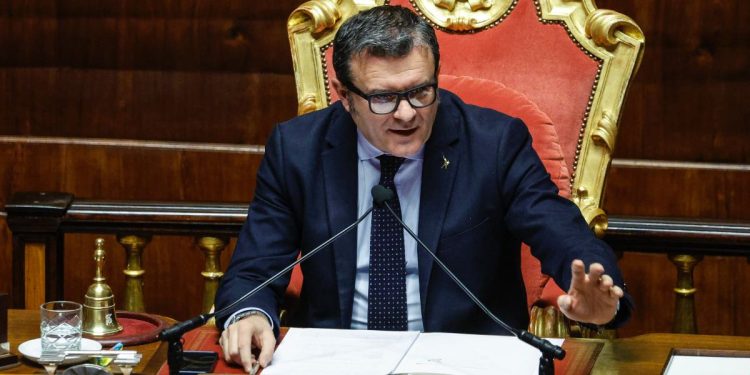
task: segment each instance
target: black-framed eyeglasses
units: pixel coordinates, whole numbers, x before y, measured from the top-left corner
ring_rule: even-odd
[[[436,101],[437,95],[437,82],[422,85],[400,92],[386,92],[382,93],[366,94],[351,83],[345,85],[349,90],[368,101],[370,110],[375,114],[389,114],[395,112],[402,99],[406,99],[409,104],[414,108],[423,108],[431,105]]]

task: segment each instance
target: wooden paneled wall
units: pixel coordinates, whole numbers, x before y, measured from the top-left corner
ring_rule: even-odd
[[[617,10],[632,17],[642,28],[646,36],[646,52],[625,106],[615,152],[615,158],[656,160],[678,162],[674,165],[659,163],[637,166],[614,163],[609,176],[604,206],[610,214],[704,218],[750,221],[750,130],[744,119],[750,118],[750,93],[750,3],[739,0],[720,1],[632,0],[597,0],[598,7]],[[698,329],[699,333],[750,335],[750,264],[746,258],[707,257],[697,266],[695,276]],[[646,332],[671,330],[675,297],[671,291],[675,284],[676,272],[666,256],[626,253],[620,263],[637,305],[633,320],[619,333],[626,336]]]
[[[296,97],[286,31],[286,18],[302,1],[181,0],[133,1],[0,1],[0,207],[14,190],[47,190],[71,192],[79,197],[107,199],[168,200],[250,202],[260,156],[252,147],[264,144],[274,124],[296,115]],[[190,238],[154,238],[144,253],[147,310],[184,319],[200,311],[202,255]],[[66,299],[82,300],[93,273],[94,236],[72,235],[66,239]],[[0,290],[11,290],[11,239],[4,217],[0,217]],[[107,276],[115,291],[123,294],[123,249],[108,235],[109,262]],[[227,146],[221,149],[205,150],[200,146],[217,143]],[[165,296],[173,290],[179,303]],[[223,265],[228,263],[228,250],[223,256]]]
[[[63,190],[81,197],[105,199],[220,201],[248,202],[252,195],[259,156],[252,147],[263,144],[274,123],[294,116],[297,107],[286,30],[286,18],[302,0],[254,1],[155,0],[150,2],[77,0],[53,1],[0,1],[0,206],[14,190]],[[711,1],[647,0],[597,0],[597,5],[630,15],[643,29],[647,40],[645,56],[624,109],[615,155],[618,159],[669,161],[678,164],[615,162],[608,182],[605,208],[612,214],[750,220],[750,170],[750,133],[745,121],[750,115],[746,98],[750,97],[750,2],[742,0]],[[200,310],[200,253],[191,239],[155,238],[144,253],[147,310],[181,318],[189,317]],[[699,332],[750,335],[749,263],[743,258],[706,258],[696,270]],[[671,330],[675,270],[665,257],[627,252],[620,262],[639,309],[622,335]],[[81,300],[93,273],[93,236],[73,235],[66,240],[66,298]],[[116,293],[123,290],[124,253],[109,235],[107,275]],[[10,290],[10,232],[0,216],[0,290]],[[238,147],[208,150],[199,146],[215,142]],[[158,141],[136,143],[121,140]],[[226,266],[229,251],[221,259]]]

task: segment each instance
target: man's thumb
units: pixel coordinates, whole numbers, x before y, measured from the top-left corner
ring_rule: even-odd
[[[560,296],[559,296],[557,300],[557,303],[560,309],[564,311],[570,311],[571,301],[572,303],[571,298],[568,294],[564,294]]]

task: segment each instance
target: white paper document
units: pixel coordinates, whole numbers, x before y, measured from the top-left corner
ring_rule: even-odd
[[[492,373],[533,375],[538,373],[539,351],[511,336],[470,335],[462,334],[406,332],[393,332],[357,330],[313,329],[291,328],[274,354],[272,364],[262,371],[264,375],[295,374],[356,374],[363,375],[410,374],[487,374]],[[563,339],[550,339],[555,345],[562,345]]]
[[[745,375],[750,373],[750,358],[744,357],[731,357],[699,356],[675,355],[670,358],[667,368],[664,372],[665,375],[671,375],[675,374],[686,375],[720,374],[725,375]]]
[[[314,374],[348,375],[363,374],[390,374],[418,336],[420,332],[410,331],[391,332],[377,331],[324,329],[290,328],[274,354],[271,365],[263,370],[263,375]]]

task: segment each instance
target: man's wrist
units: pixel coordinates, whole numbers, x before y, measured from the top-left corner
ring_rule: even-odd
[[[233,324],[245,318],[256,315],[261,316],[267,320],[270,326],[274,326],[272,322],[266,313],[260,310],[253,309],[238,313],[231,317],[226,325],[228,326]]]

